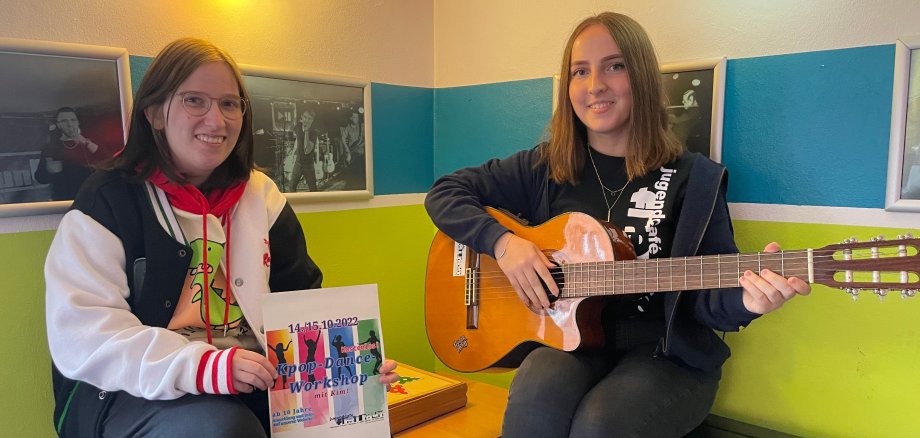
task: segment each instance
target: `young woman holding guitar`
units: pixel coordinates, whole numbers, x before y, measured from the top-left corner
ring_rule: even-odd
[[[534,237],[512,233],[486,206],[501,208],[533,224],[542,224],[564,213],[581,212],[618,226],[624,233],[601,236],[630,241],[639,259],[737,253],[726,200],[726,169],[698,154],[688,153],[669,130],[657,59],[647,34],[637,22],[623,15],[609,12],[585,19],[575,28],[566,45],[561,65],[558,103],[548,130],[548,141],[532,149],[445,176],[436,182],[425,202],[436,225],[450,238],[494,259],[522,303],[536,314],[557,312],[552,317],[566,318],[544,291],[544,282],[554,299],[560,292],[557,264],[566,263],[534,243]],[[682,293],[632,294],[606,299],[606,306],[595,306],[605,341],[600,349],[568,352],[542,346],[528,351],[511,385],[502,435],[506,437],[621,436],[681,436],[700,424],[708,413],[717,391],[721,365],[731,353],[714,331],[736,331],[760,315],[775,310],[796,295],[810,293],[808,282],[764,269],[730,278],[733,288],[690,290]],[[586,246],[598,235],[580,232],[572,221],[562,228],[569,246]],[[466,320],[467,328],[488,325],[472,310]],[[461,336],[451,346],[459,352],[477,340]],[[475,303],[486,303],[492,293],[484,286]],[[779,245],[771,242],[764,251],[776,252]],[[534,329],[541,333],[552,329],[542,325]],[[651,284],[646,290],[662,290]],[[582,278],[568,275],[566,281]]]

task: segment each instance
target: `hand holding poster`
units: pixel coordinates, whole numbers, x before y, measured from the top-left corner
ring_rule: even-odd
[[[263,299],[264,326],[268,357],[279,375],[269,392],[270,418],[273,437],[390,436],[385,386],[379,382],[379,369],[383,362],[383,347],[376,285],[354,286],[268,294]]]

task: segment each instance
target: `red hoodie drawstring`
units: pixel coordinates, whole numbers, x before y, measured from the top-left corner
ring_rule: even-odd
[[[232,278],[230,269],[231,263],[230,264],[231,256],[230,250],[231,234],[231,220],[228,212],[227,216],[222,217],[222,221],[225,229],[226,229],[226,240],[225,257],[227,261],[225,268],[225,273],[226,283],[225,288],[226,294],[224,320],[225,324],[224,328],[225,336],[229,326],[229,316],[230,302],[232,298]]]
[[[208,279],[208,270],[209,266],[208,262],[209,242],[207,236],[207,213],[202,214],[202,229],[204,246],[203,247],[203,264],[202,268],[204,277],[203,279],[204,283],[202,291],[205,309],[205,319],[207,339],[208,344],[213,344],[212,339],[210,317],[210,309],[208,296],[210,287]]]
[[[225,334],[229,326],[229,316],[230,302],[232,298],[232,279],[230,269],[230,213],[241,197],[249,180],[242,181],[232,186],[213,190],[206,197],[197,188],[191,185],[180,185],[171,181],[160,171],[156,170],[149,178],[152,183],[163,190],[172,206],[191,213],[202,215],[202,238],[204,243],[202,257],[204,286],[202,290],[205,312],[205,323],[208,343],[213,345],[212,338],[210,316],[209,293],[210,287],[208,270],[209,266],[208,260],[207,215],[212,214],[220,219],[226,230],[226,258],[227,262],[225,268],[226,276],[226,295],[224,317],[224,328]]]
[[[227,262],[225,268],[225,272],[226,283],[225,287],[226,295],[225,299],[224,326],[224,332],[225,336],[230,324],[229,319],[229,310],[231,305],[232,293],[232,280],[230,268],[231,264],[230,262],[231,222],[229,215],[221,217],[221,222],[226,230],[226,244],[225,255]],[[212,339],[210,317],[210,309],[207,291],[210,287],[208,280],[208,270],[209,266],[207,256],[208,252],[207,227],[207,215],[202,215],[203,222],[202,226],[203,238],[205,245],[203,257],[205,293],[203,291],[204,297],[206,330],[208,343],[212,345]]]

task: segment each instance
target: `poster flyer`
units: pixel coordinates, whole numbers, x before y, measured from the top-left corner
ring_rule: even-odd
[[[390,433],[385,384],[379,383],[379,371],[384,355],[376,284],[267,294],[263,299],[263,312],[267,355],[280,376],[269,391],[269,408],[272,436],[277,438],[298,437],[389,437]]]

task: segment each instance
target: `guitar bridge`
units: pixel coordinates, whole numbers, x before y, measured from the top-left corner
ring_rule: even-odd
[[[467,313],[467,329],[477,329],[479,317],[479,285],[478,272],[479,258],[477,253],[476,256],[471,258],[475,259],[475,267],[467,267],[466,272],[465,297],[465,301]]]

